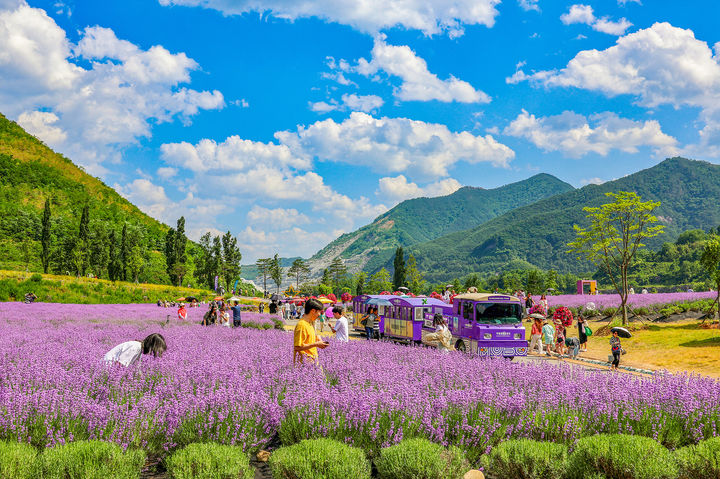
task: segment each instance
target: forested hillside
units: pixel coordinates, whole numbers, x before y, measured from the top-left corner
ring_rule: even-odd
[[[635,191],[645,200],[661,201],[656,214],[665,227],[665,233],[647,242],[650,249],[657,249],[665,242],[671,242],[684,231],[696,228],[706,230],[720,225],[720,166],[682,158],[671,158],[653,167],[617,180],[598,185],[591,185],[539,201],[531,205],[515,209],[472,229],[451,234],[408,248],[417,258],[419,268],[432,280],[443,280],[473,272],[499,272],[511,264],[515,267],[535,267],[563,272],[577,272],[590,270],[590,266],[568,253],[566,244],[574,238],[573,224],[586,225],[585,213],[582,208],[586,206],[597,206],[609,201],[604,192]]]
[[[340,256],[352,270],[360,269],[371,270],[377,269],[390,259],[398,246],[408,246],[431,240],[450,233],[474,227],[514,209],[557,194],[573,190],[572,186],[548,174],[538,174],[528,179],[493,189],[464,187],[447,196],[428,198],[418,198],[404,201],[377,218],[370,224],[354,232],[343,235],[314,255],[310,260],[310,265],[317,269],[325,267],[336,257]]]

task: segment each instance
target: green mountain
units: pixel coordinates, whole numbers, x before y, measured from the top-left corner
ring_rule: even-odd
[[[574,190],[572,186],[548,174],[538,174],[528,179],[493,189],[464,187],[449,195],[435,198],[418,198],[404,201],[378,217],[371,223],[351,233],[344,234],[314,255],[308,263],[316,271],[328,265],[337,256],[343,257],[350,270],[377,270],[389,260],[398,246],[406,247],[438,238],[447,234],[475,227],[516,208],[534,203],[541,199]]]
[[[110,240],[113,236],[119,247],[123,228],[126,224],[127,244],[140,246],[144,255],[140,281],[161,283],[168,281],[163,253],[165,233],[169,228],[145,214],[100,180],[90,175],[63,156],[54,152],[39,140],[0,113],[0,269],[14,269],[42,271],[40,256],[43,208],[46,199],[50,199],[52,244],[51,272],[62,273],[73,271],[71,253],[73,242],[77,237],[81,213],[85,205],[89,206],[89,221],[90,247],[87,252],[88,271],[100,277],[108,277]]]
[[[602,185],[590,185],[541,200],[533,204],[515,209],[474,228],[454,233],[414,246],[409,249],[417,258],[419,269],[432,281],[442,281],[474,272],[497,272],[511,267],[527,267],[552,268],[562,272],[579,272],[591,270],[589,265],[578,260],[575,255],[566,253],[567,243],[576,237],[572,225],[588,225],[582,207],[599,205],[608,202],[605,192],[634,191],[645,200],[661,201],[661,205],[656,211],[656,215],[665,226],[665,233],[648,241],[648,248],[657,249],[665,242],[673,241],[684,231],[696,228],[706,230],[720,224],[720,166],[704,162],[672,157],[653,167]]]

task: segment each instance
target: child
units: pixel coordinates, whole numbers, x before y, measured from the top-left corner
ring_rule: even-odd
[[[152,353],[154,357],[162,356],[163,352],[167,349],[165,338],[161,335],[157,333],[153,333],[141,341],[129,341],[116,346],[104,355],[103,360],[107,362],[115,363],[116,362],[126,367],[136,362],[141,356],[141,354],[148,354]]]
[[[546,319],[543,323],[542,331],[544,343],[546,348],[546,356],[550,356],[550,351],[554,349],[554,336],[555,330],[554,326],[550,325]]]
[[[611,365],[611,369],[617,370],[619,365],[622,349],[620,339],[617,331],[613,331],[613,335],[610,339],[611,350],[613,358]]]
[[[187,310],[184,303],[181,303],[177,313],[178,315],[178,319],[183,321],[187,319]]]
[[[565,339],[565,345],[568,349],[568,354],[573,358],[571,359],[576,359],[579,353],[580,349],[580,342],[579,338],[574,337],[570,337]]]

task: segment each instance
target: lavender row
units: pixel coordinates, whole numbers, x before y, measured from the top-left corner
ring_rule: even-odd
[[[372,450],[395,443],[407,437],[424,436],[440,443],[461,445],[474,459],[504,439],[526,437],[571,443],[578,438],[599,433],[629,433],[653,437],[672,448],[717,435],[720,424],[720,382],[705,377],[664,374],[643,378],[544,364],[517,364],[502,360],[482,360],[458,353],[442,354],[433,350],[373,342],[333,343],[321,353],[322,368],[292,366],[292,336],[285,332],[198,326],[198,321],[164,323],[164,311],[154,306],[21,305],[0,303],[0,436],[43,446],[86,438],[99,438],[154,451],[171,449],[199,440],[241,445],[249,452],[265,446],[276,433],[285,444],[309,437],[331,437]],[[163,333],[169,350],[159,359],[144,357],[137,367],[108,366],[100,360],[104,353],[120,342],[141,338],[152,332]]]

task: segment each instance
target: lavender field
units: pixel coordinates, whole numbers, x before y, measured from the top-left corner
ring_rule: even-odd
[[[373,451],[408,437],[423,436],[443,444],[458,444],[474,460],[504,439],[529,437],[567,443],[598,433],[626,433],[654,437],[671,449],[717,435],[720,429],[720,382],[706,377],[664,374],[643,378],[546,364],[521,364],[500,360],[482,360],[458,353],[444,354],[429,349],[363,341],[334,342],[320,354],[322,367],[292,367],[292,335],[282,331],[197,326],[202,310],[189,310],[194,321],[164,323],[173,310],[147,305],[74,305],[2,303],[0,309],[0,438],[28,442],[41,447],[87,438],[99,438],[157,453],[200,440],[242,445],[248,453],[264,446],[277,434],[284,445],[309,437],[332,437]],[[102,362],[104,353],[120,342],[142,338],[152,332],[159,332],[167,338],[168,349],[161,359],[143,356],[140,364],[127,368]]]
[[[709,292],[675,293],[660,293],[634,294],[628,296],[628,305],[632,307],[648,307],[681,302],[688,302],[706,299],[714,299],[718,293],[710,291]],[[559,295],[547,296],[548,303],[549,307],[564,306],[573,308],[583,307],[592,301],[596,309],[600,310],[611,307],[615,308],[620,305],[620,296],[616,294],[584,295],[571,294],[569,295]],[[534,301],[539,301],[540,296],[533,296]]]

